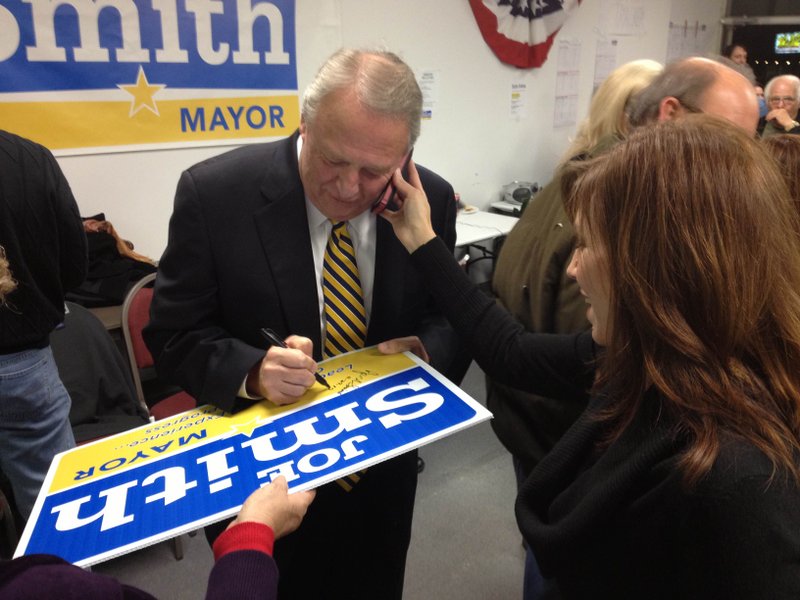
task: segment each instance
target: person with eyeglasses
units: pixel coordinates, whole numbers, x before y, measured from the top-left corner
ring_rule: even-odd
[[[781,75],[771,79],[764,90],[769,110],[765,118],[766,122],[762,135],[763,138],[785,133],[800,134],[800,123],[797,119],[798,111],[800,107],[800,78],[793,75]]]

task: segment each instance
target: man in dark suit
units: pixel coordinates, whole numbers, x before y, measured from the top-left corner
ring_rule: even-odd
[[[392,53],[343,50],[330,57],[304,94],[300,130],[284,141],[244,147],[196,165],[182,175],[177,191],[167,250],[160,262],[150,323],[144,334],[160,372],[203,402],[233,410],[242,398],[265,398],[279,405],[294,402],[314,381],[315,361],[321,359],[326,335],[322,277],[323,257],[333,223],[344,221],[354,246],[367,320],[366,345],[408,336],[418,337],[436,369],[446,371],[457,347],[453,333],[438,314],[390,225],[370,210],[393,174],[403,165],[419,133],[422,96],[411,69]],[[301,529],[276,544],[275,555],[281,573],[280,592],[282,598],[401,598],[417,478],[416,453],[408,453],[369,469],[349,493],[335,483],[321,487]],[[451,185],[430,171],[419,167],[437,232],[451,248],[454,244],[456,203]],[[289,348],[267,348],[258,330],[268,326],[285,338]]]

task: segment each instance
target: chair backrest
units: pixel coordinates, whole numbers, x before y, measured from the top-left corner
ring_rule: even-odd
[[[153,359],[143,340],[142,331],[149,321],[149,312],[153,294],[152,284],[156,277],[155,273],[146,276],[139,281],[129,290],[122,307],[121,323],[123,335],[139,402],[147,411],[147,405],[142,387],[140,369],[152,367],[154,363]]]

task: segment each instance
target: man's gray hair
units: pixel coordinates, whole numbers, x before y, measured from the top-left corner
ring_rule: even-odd
[[[701,112],[700,108],[702,96],[714,83],[717,79],[721,65],[710,60],[693,57],[671,63],[654,79],[652,83],[641,91],[632,102],[629,114],[629,122],[634,128],[657,120],[661,102],[664,98],[673,97],[677,99],[685,109],[691,112]]]
[[[346,89],[352,89],[363,107],[380,115],[405,121],[409,131],[409,147],[415,144],[420,132],[422,104],[422,94],[413,71],[396,54],[386,51],[347,49],[341,49],[328,59],[304,93],[301,112],[302,120],[308,124],[312,123],[323,100],[332,93]]]
[[[796,76],[787,74],[774,77],[768,82],[764,90],[765,98],[768,102],[772,88],[777,80],[785,80],[791,83],[794,89],[794,97],[796,98],[800,97],[800,79]]]

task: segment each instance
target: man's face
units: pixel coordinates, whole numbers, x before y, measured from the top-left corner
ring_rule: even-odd
[[[370,208],[395,170],[401,166],[409,145],[409,131],[404,121],[376,115],[364,109],[350,90],[332,94],[323,100],[312,123],[301,122],[300,129],[303,141],[299,162],[300,174],[305,193],[314,206],[333,222],[352,219]]]
[[[733,50],[730,58],[735,64],[743,65],[747,63],[747,52],[744,48],[740,46],[736,46]]]
[[[781,108],[785,109],[792,119],[796,119],[800,105],[800,98],[797,97],[796,90],[792,83],[783,79],[779,79],[772,84],[769,98],[767,98],[768,106],[770,110]]]

